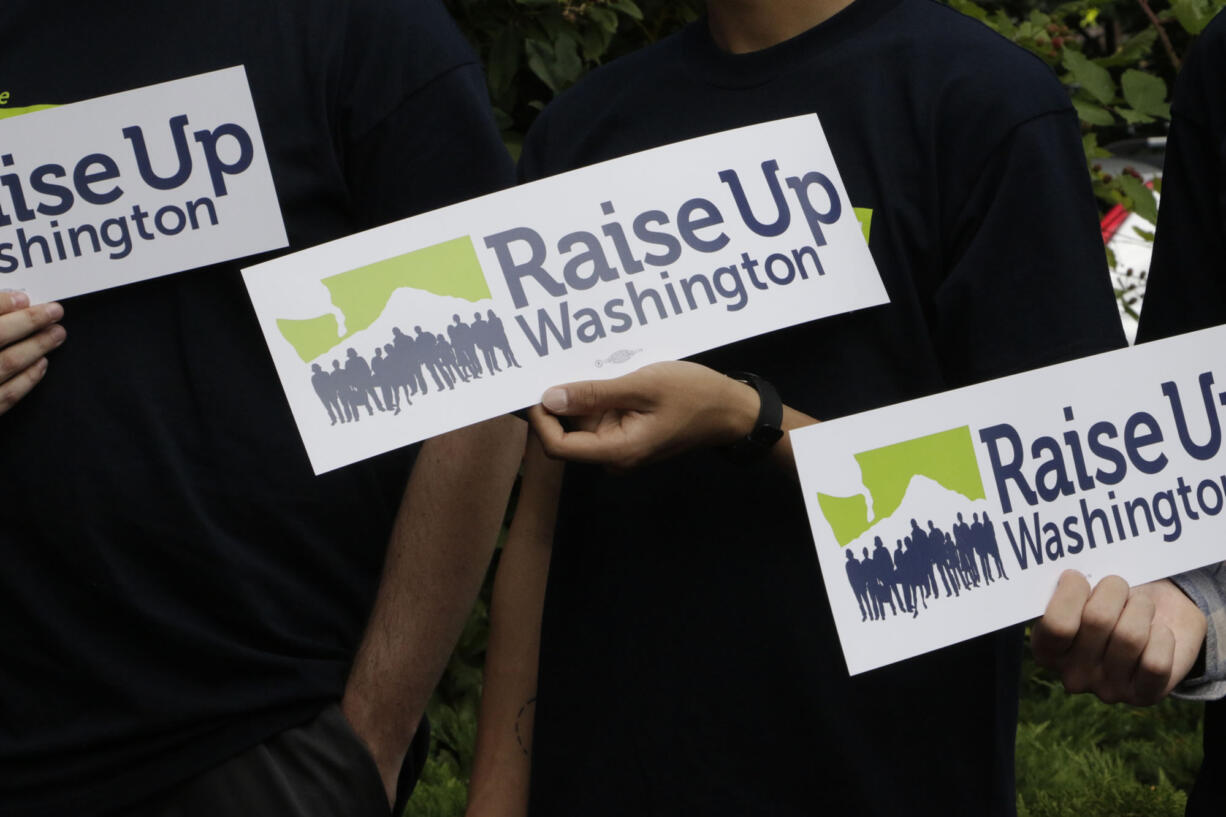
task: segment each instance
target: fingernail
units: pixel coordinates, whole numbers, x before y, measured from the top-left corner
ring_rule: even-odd
[[[29,307],[29,296],[24,292],[12,290],[10,296],[15,309],[23,309]]]
[[[568,395],[565,389],[555,387],[549,389],[543,394],[541,402],[544,407],[551,412],[556,413],[562,412],[566,410],[568,403]]]
[[[44,306],[45,313],[50,320],[57,321],[63,317],[64,311],[62,305],[56,302],[52,302]]]
[[[57,346],[63,343],[66,338],[66,330],[61,325],[56,325],[50,328],[50,336],[52,340]]]
[[[46,358],[42,358],[39,362],[35,364],[36,368],[36,377],[40,380],[45,376],[49,363]]]

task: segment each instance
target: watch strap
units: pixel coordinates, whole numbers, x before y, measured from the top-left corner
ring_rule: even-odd
[[[749,462],[759,459],[767,454],[772,446],[782,437],[783,404],[779,395],[773,384],[757,375],[749,372],[729,372],[727,376],[748,385],[758,393],[760,401],[759,412],[753,428],[749,433],[724,449],[727,456],[735,462]]]

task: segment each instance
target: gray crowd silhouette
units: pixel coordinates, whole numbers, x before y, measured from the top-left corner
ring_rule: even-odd
[[[509,342],[501,319],[490,309],[484,317],[477,311],[471,324],[466,323],[456,314],[445,335],[432,333],[415,326],[413,337],[396,326],[389,342],[374,349],[369,362],[352,347],[346,349],[346,360],[332,359],[330,372],[317,363],[311,365],[311,382],[333,425],[359,421],[362,407],[370,417],[377,411],[400,414],[403,407],[412,406],[412,397],[428,395],[430,380],[438,392],[454,389],[457,382],[467,383],[487,373],[491,377],[507,368],[520,367]],[[499,365],[496,351],[502,354],[503,366]]]
[[[941,598],[940,591],[944,587],[945,597],[954,596],[1008,578],[1001,559],[992,521],[986,512],[974,514],[972,523],[967,524],[959,512],[951,533],[938,528],[929,520],[925,531],[912,518],[910,534],[897,541],[893,554],[879,537],[875,537],[872,554],[867,547],[862,548],[863,559],[857,559],[853,549],[846,550],[846,572],[859,606],[863,621],[884,620],[888,608],[892,616],[909,614],[917,618],[921,608],[927,610],[929,600]],[[997,573],[993,577],[993,563]]]

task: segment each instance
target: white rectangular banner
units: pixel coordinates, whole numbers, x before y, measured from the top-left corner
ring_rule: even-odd
[[[321,473],[397,447],[536,403],[547,386],[576,380],[614,377],[653,362],[675,359],[791,325],[889,301],[866,244],[867,214],[853,210],[816,115],[809,115],[729,131],[626,156],[414,217],[245,270],[247,286],[313,467]]]
[[[1065,568],[1080,570],[1093,582],[1113,573],[1136,585],[1226,559],[1226,459],[1222,445],[1222,406],[1226,406],[1226,326],[1069,362],[811,426],[792,433],[794,451],[821,568],[849,671],[855,674],[1040,616]]]
[[[24,290],[35,303],[74,296],[285,247],[288,242],[244,68],[240,66],[125,92],[0,119],[0,288]]]

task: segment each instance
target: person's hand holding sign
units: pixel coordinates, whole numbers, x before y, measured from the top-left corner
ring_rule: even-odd
[[[31,306],[25,292],[0,292],[0,414],[7,412],[33,388],[44,376],[48,365],[46,355],[62,344],[66,337],[66,330],[57,323],[63,317],[63,307],[56,302]]]
[[[627,470],[699,447],[732,445],[753,432],[761,420],[762,397],[750,385],[690,361],[656,363],[617,379],[577,382],[551,388],[542,396],[542,404],[529,410],[531,422],[549,457],[604,465],[614,470]],[[783,405],[781,427],[784,431],[818,421]],[[790,443],[785,435],[770,447],[771,456],[791,463]],[[559,418],[569,418],[569,430]]]
[[[1207,624],[1203,612],[1174,583],[1167,579],[1131,587],[1119,576],[1107,576],[1093,590],[1081,572],[1064,571],[1043,617],[1034,624],[1031,637],[1034,654],[1040,664],[1059,672],[1068,692],[1092,692],[1105,702],[1150,705],[1160,700],[1190,673],[1204,642]]]

